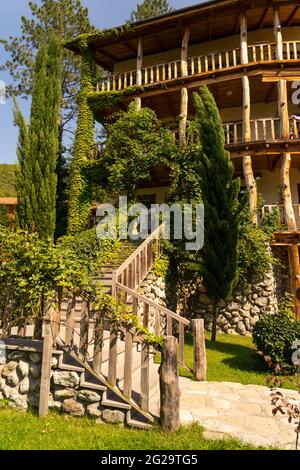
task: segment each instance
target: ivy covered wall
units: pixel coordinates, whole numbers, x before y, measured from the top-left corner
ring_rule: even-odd
[[[94,57],[88,46],[88,42],[86,37],[81,38],[80,47],[82,59],[81,72],[81,90],[79,96],[79,110],[77,127],[73,152],[73,158],[71,167],[69,203],[68,233],[73,235],[85,229],[89,220],[91,209],[91,191],[82,173],[82,168],[89,158],[91,154],[94,144],[94,117],[93,112],[88,103],[88,94],[94,91]]]

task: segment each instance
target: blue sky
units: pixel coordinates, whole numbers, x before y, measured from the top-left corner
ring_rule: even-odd
[[[89,8],[90,18],[95,27],[100,28],[107,28],[123,24],[130,16],[130,12],[135,8],[137,3],[143,0],[82,0],[82,3]],[[13,125],[12,105],[10,100],[4,105],[0,105],[0,163],[14,163],[16,159],[17,129]],[[28,0],[0,0],[0,38],[5,39],[12,35],[17,36],[20,32],[20,19],[22,15],[28,16],[30,11],[28,5]],[[170,0],[170,4],[176,8],[181,8],[192,5],[196,3],[202,3],[201,0]],[[20,104],[23,111],[27,118],[29,114],[29,104],[22,100]],[[0,63],[5,62],[6,56],[3,46],[0,44]],[[10,79],[9,75],[4,72],[0,72],[0,80],[9,83]]]

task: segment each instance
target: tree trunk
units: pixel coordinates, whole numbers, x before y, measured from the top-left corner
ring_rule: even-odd
[[[257,217],[257,204],[258,198],[257,191],[257,187],[253,172],[251,156],[243,156],[243,168],[245,181],[248,192],[250,210],[253,223],[257,225],[258,222]]]
[[[217,327],[218,313],[218,309],[216,303],[214,306],[213,320],[212,331],[211,342],[215,343],[217,338]]]
[[[186,143],[187,120],[188,114],[188,91],[186,87],[183,87],[181,91],[181,108],[180,112],[179,133],[179,144],[182,148]]]
[[[291,154],[289,153],[285,153],[282,155],[281,178],[282,196],[284,208],[284,216],[285,220],[284,221],[287,226],[289,230],[293,231],[297,229],[295,215],[293,207],[291,191],[290,186],[290,176]]]

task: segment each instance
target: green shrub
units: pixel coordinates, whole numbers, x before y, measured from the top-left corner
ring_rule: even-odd
[[[268,365],[272,368],[279,374],[292,373],[296,371],[296,367],[293,365],[292,360],[293,351],[292,346],[295,341],[300,339],[300,323],[285,316],[277,314],[278,315],[270,315],[266,316],[256,323],[253,332],[253,336],[254,342],[259,351],[263,354]]]
[[[295,320],[294,298],[294,296],[290,293],[286,292],[284,296],[281,300],[278,311],[280,315],[281,315],[285,316],[291,320]]]

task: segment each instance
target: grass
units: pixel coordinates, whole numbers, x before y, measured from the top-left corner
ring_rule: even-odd
[[[16,192],[14,186],[14,179],[15,165],[4,164],[0,164],[0,197],[14,197],[16,196]]]
[[[206,337],[207,359],[207,376],[209,381],[228,382],[236,382],[244,384],[250,384],[267,386],[267,378],[272,375],[272,371],[268,368],[263,359],[257,352],[251,337],[235,336],[231,335],[219,334],[215,344],[211,343],[209,333]],[[186,341],[185,352],[186,364],[189,368],[193,368],[193,353],[192,340],[191,336],[187,336]],[[295,386],[290,378],[285,377],[283,388],[288,388],[295,389]],[[182,367],[180,370],[181,375],[192,378],[192,372]]]
[[[51,413],[45,418],[40,418],[33,412],[23,413],[0,406],[0,450],[183,450],[255,450],[253,446],[245,445],[234,439],[213,441],[205,439],[201,428],[196,425],[186,428],[181,428],[179,432],[174,435],[167,435],[158,428],[150,431],[134,430],[114,425],[103,424],[99,425],[87,418],[74,418],[56,413]]]

